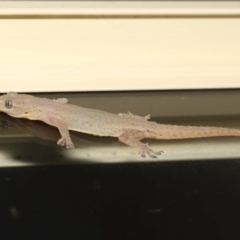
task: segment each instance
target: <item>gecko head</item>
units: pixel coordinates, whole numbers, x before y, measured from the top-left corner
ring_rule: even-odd
[[[7,113],[9,115],[16,117],[18,117],[21,112],[23,111],[19,105],[20,104],[17,104],[20,95],[15,92],[8,92],[8,93],[1,96],[0,97],[0,111],[3,112]]]

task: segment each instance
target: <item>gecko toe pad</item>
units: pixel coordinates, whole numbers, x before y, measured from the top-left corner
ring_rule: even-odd
[[[141,157],[145,158],[146,156],[146,155],[152,158],[157,158],[157,155],[160,155],[164,152],[162,151],[153,151],[153,150],[149,148],[147,144],[143,145],[140,147],[139,155],[140,153]]]
[[[67,148],[74,148],[74,144],[72,143],[71,139],[62,138],[58,140],[57,144],[61,146],[65,146]]]

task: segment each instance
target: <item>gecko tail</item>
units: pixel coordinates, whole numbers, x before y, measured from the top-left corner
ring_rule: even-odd
[[[217,127],[208,127],[188,126],[166,125],[157,124],[159,125],[155,130],[153,130],[145,132],[146,138],[161,139],[184,139],[197,138],[218,137],[235,136],[240,137],[240,129],[229,128]]]

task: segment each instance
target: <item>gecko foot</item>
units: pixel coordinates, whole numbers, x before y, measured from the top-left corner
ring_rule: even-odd
[[[145,145],[141,145],[140,148],[139,155],[140,153],[141,157],[145,158],[146,156],[147,155],[152,158],[157,158],[156,154],[157,155],[161,155],[163,152],[164,151],[154,151],[148,147],[148,144],[143,144]]]
[[[69,137],[67,140],[66,138],[62,138],[58,140],[57,144],[61,146],[65,146],[67,148],[74,148],[74,145]]]

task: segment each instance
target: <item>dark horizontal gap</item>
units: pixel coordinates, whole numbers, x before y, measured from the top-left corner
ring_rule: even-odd
[[[168,14],[164,15],[160,14],[138,15],[131,14],[121,15],[123,14],[104,15],[98,14],[100,15],[93,14],[95,15],[85,15],[87,16],[81,15],[64,14],[54,15],[49,15],[35,14],[25,15],[13,14],[11,15],[0,15],[0,19],[53,19],[100,19],[98,18],[105,19],[167,19],[165,18],[172,19],[201,19],[205,18],[209,19],[224,18],[240,18],[240,14],[212,14],[214,15],[206,14],[173,14],[175,15]]]

